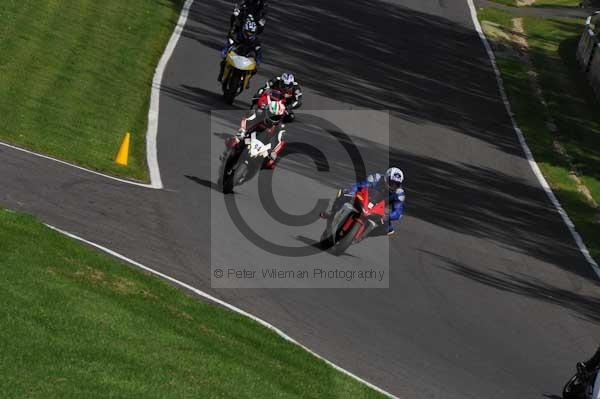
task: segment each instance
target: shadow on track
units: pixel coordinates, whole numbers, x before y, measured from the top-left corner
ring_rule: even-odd
[[[389,163],[401,166],[409,177],[405,183],[407,195],[406,210],[407,215],[456,232],[490,240],[498,243],[503,247],[543,260],[590,280],[597,281],[593,271],[583,263],[573,266],[573,259],[583,259],[569,232],[541,187],[531,185],[528,181],[490,169],[464,163],[453,163],[388,148],[380,144],[358,137],[352,137],[353,144],[362,155],[368,172],[381,170],[381,165],[376,164],[377,155],[389,151]],[[304,156],[282,157],[278,167],[304,176],[331,187],[332,196],[337,188],[350,186],[355,180],[355,172],[343,152],[328,151],[329,173],[319,172],[313,163],[307,162]],[[296,140],[314,145],[318,148],[330,148],[335,146],[326,126],[319,127],[308,117],[294,127],[294,134],[289,136],[292,143]]]
[[[198,87],[194,87],[186,85],[183,85],[178,88],[174,87],[162,86],[160,91],[196,110],[206,112],[210,111],[214,109],[213,105],[218,103],[218,110],[239,110],[248,111],[249,104],[241,106],[239,100],[235,103],[231,105],[225,103],[221,94]]]
[[[261,74],[276,75],[287,68],[295,73],[303,85],[320,95],[347,103],[357,108],[390,109],[394,116],[418,124],[437,124],[482,141],[482,146],[490,145],[505,153],[520,158],[525,157],[498,94],[497,83],[479,38],[472,28],[441,17],[429,15],[385,1],[361,2],[307,0],[300,3],[273,4],[268,27],[262,37],[265,53]],[[593,281],[597,279],[584,261],[566,227],[540,187],[523,177],[502,173],[502,166],[491,168],[460,162],[452,162],[385,147],[356,137],[356,145],[366,153],[387,153],[391,164],[402,166],[407,176],[407,215],[452,231],[493,241],[504,247],[545,261]],[[230,1],[217,0],[209,2],[195,2],[189,18],[195,23],[185,29],[183,35],[215,50],[222,48],[231,5]],[[343,160],[327,158],[334,173],[321,176],[313,164],[293,158],[282,159],[280,167],[324,183],[334,188],[351,184],[355,179],[353,171]],[[187,87],[173,92],[183,101],[205,112],[212,103],[224,106],[219,96],[206,90]],[[320,148],[326,129],[300,117],[294,124],[290,140],[313,143]],[[305,99],[305,109],[321,109],[308,95]],[[380,165],[366,164],[368,173],[380,169]],[[577,304],[577,298],[564,296],[562,302]],[[390,137],[396,145],[398,137]]]
[[[600,298],[579,294],[570,289],[563,289],[546,283],[540,280],[518,273],[511,274],[491,269],[485,272],[478,270],[449,258],[423,251],[433,256],[444,262],[443,268],[466,278],[494,288],[500,290],[520,295],[556,305],[570,310],[584,320],[596,323],[600,323]]]
[[[221,192],[217,184],[211,181],[194,176],[189,175],[185,175],[186,178],[205,187],[209,188],[218,192]]]
[[[390,110],[407,120],[417,123],[435,123],[449,127],[489,143],[508,153],[523,156],[499,96],[496,81],[491,71],[490,62],[474,30],[443,18],[425,14],[380,0],[368,2],[328,1],[307,0],[300,3],[273,3],[268,26],[261,38],[264,50],[264,61],[260,72],[269,76],[280,75],[283,69],[293,71],[302,84],[322,95],[363,108]],[[184,35],[216,50],[223,46],[231,5],[229,1],[196,2],[189,17],[198,23],[184,30]],[[315,108],[309,95],[305,97],[305,108]]]

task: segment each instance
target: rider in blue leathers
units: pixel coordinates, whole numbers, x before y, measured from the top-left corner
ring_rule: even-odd
[[[333,204],[330,212],[323,212],[321,216],[328,219],[328,224],[332,220],[329,216],[335,214],[345,202],[347,202],[349,197],[354,197],[357,191],[365,187],[374,192],[378,192],[384,196],[387,192],[386,205],[386,214],[383,223],[386,228],[387,235],[394,234],[393,222],[397,221],[403,216],[405,195],[402,185],[404,178],[403,172],[399,168],[393,167],[386,171],[384,175],[377,173],[371,174],[364,181],[353,184],[350,188],[342,190],[339,193]],[[374,227],[363,234],[364,237],[371,233]]]

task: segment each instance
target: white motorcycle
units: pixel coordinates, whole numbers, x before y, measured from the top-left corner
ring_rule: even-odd
[[[226,142],[227,150],[222,158],[223,162],[219,185],[225,194],[233,192],[233,187],[240,185],[249,180],[258,172],[266,161],[271,149],[271,145],[268,134],[266,131],[257,133],[255,132],[247,135],[242,141],[235,137],[230,138]]]
[[[597,371],[589,373],[579,369],[576,374],[568,381],[563,390],[563,399],[600,399],[600,372]]]

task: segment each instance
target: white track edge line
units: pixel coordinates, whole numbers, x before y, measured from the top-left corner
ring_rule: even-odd
[[[116,181],[133,185],[146,188],[157,188],[149,184],[145,184],[136,182],[129,180],[119,178],[112,176],[96,171],[77,165],[49,156],[32,151],[13,145],[0,141],[0,145],[18,151],[22,152],[38,157],[49,160],[80,170],[106,178]]]
[[[278,328],[264,320],[245,311],[194,287],[144,265],[114,251],[73,234],[48,224],[43,224],[47,227],[59,233],[93,247],[128,263],[188,290],[206,299],[222,306],[234,312],[251,319],[274,332],[284,339],[296,345],[317,358],[323,361],[331,367],[376,391],[390,398],[399,398],[333,363],[297,341]]]
[[[507,96],[502,77],[496,62],[496,57],[487,38],[484,33],[478,18],[477,11],[475,6],[473,0],[467,0],[470,10],[473,23],[491,62],[496,78],[500,94],[514,129],[531,168],[548,197],[555,207],[569,230],[580,251],[584,256],[598,278],[600,278],[600,269],[597,263],[592,257],[580,234],[576,231],[575,226],[553,192],[535,160],[523,134],[517,123]]]
[[[181,36],[189,15],[189,11],[194,0],[187,0],[183,6],[180,16],[174,31],[156,69],[152,84],[152,89],[150,107],[148,117],[148,130],[146,136],[146,145],[147,161],[150,177],[151,184],[138,183],[133,181],[112,176],[80,166],[55,158],[0,141],[0,145],[35,156],[49,160],[112,180],[145,188],[162,189],[163,186],[158,163],[157,148],[158,121],[159,111],[160,89],[164,72],[169,61]]]
[[[159,189],[163,187],[158,161],[158,151],[157,144],[160,98],[162,82],[166,67],[172,56],[188,19],[190,9],[194,0],[186,0],[182,8],[179,19],[156,69],[152,84],[152,89],[149,113],[148,114],[148,129],[146,135],[146,146],[147,162],[150,175],[150,179],[152,187]]]

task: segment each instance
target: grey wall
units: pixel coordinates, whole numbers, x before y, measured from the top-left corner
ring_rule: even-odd
[[[577,52],[577,60],[582,70],[586,75],[596,94],[596,96],[600,101],[600,42],[598,38],[597,32],[594,32],[590,24],[591,18],[600,18],[600,14],[596,13],[593,17],[588,18],[584,32],[582,33]]]

